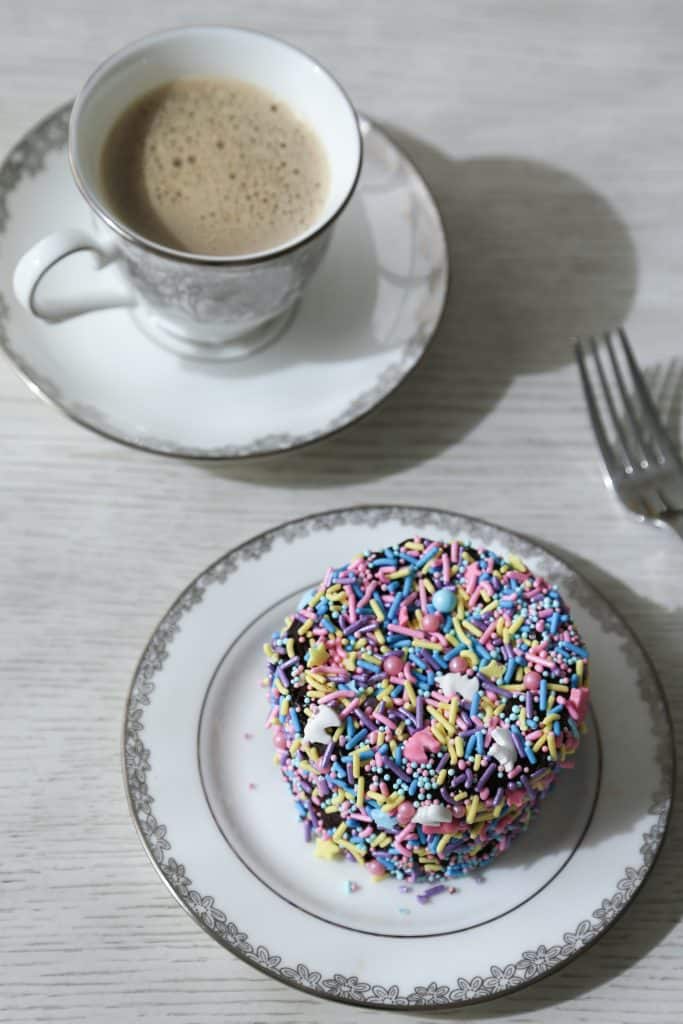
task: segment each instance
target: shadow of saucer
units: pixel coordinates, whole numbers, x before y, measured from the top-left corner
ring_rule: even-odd
[[[425,177],[439,205],[447,233],[451,271],[450,293],[438,332],[415,370],[387,399],[361,421],[310,447],[253,461],[209,465],[209,470],[259,484],[283,483],[300,488],[358,482],[388,476],[431,457],[462,439],[496,406],[517,374],[544,373],[572,359],[570,339],[625,321],[637,281],[636,253],[627,228],[611,204],[579,178],[555,166],[508,156],[455,160],[423,141],[390,126],[389,131]]]
[[[683,847],[683,799],[674,779],[674,798],[667,833],[655,863],[642,888],[625,911],[596,942],[564,967],[527,987],[489,1002],[453,1011],[418,1012],[415,1019],[441,1021],[450,1019],[493,1020],[550,1008],[585,994],[622,974],[655,949],[683,918],[683,889],[680,884],[680,864]],[[612,576],[556,545],[547,545],[564,561],[572,565],[607,597],[627,622],[637,625],[637,633],[646,637],[649,624],[657,627],[658,649],[651,652],[666,696],[672,698],[680,667],[680,624],[683,610],[680,606],[668,609],[646,600]],[[683,703],[669,700],[675,741],[683,730]]]

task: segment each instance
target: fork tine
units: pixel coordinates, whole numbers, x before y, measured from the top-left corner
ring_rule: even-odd
[[[596,340],[593,336],[590,340],[591,349],[598,372],[604,395],[615,430],[619,438],[626,460],[629,469],[634,468],[638,463],[635,457],[625,431],[622,418],[619,414],[614,403],[612,391],[603,367]]]
[[[604,337],[618,389],[623,404],[624,412],[635,442],[640,448],[645,458],[646,462],[657,461],[656,455],[649,441],[653,431],[647,429],[638,416],[631,396],[626,388],[622,372],[614,350],[610,332],[605,332]]]
[[[578,339],[575,343],[575,352],[586,402],[592,427],[604,462],[610,477],[620,468],[608,439],[587,370],[582,341]]]
[[[680,463],[680,458],[668,434],[663,426],[642,374],[633,354],[631,347],[624,329],[620,327],[617,332],[625,355],[636,392],[640,402],[641,408],[649,426],[653,437],[659,446],[664,455]]]

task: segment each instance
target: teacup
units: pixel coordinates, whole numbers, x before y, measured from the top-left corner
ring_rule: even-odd
[[[40,283],[52,266],[77,251],[91,250],[99,267],[116,261],[122,272],[135,319],[150,335],[192,354],[240,355],[259,347],[297,302],[326,250],[334,223],[348,202],[358,181],[362,157],[362,143],[357,116],[346,94],[327,71],[305,53],[273,37],[242,29],[207,26],[164,31],[138,40],[104,62],[86,82],[74,104],[69,125],[69,157],[74,181],[93,212],[94,231],[64,230],[40,240],[20,260],[14,274],[14,291],[20,303],[38,318],[58,323],[92,308],[87,301],[70,305],[40,296]],[[172,249],[140,235],[116,217],[103,190],[100,168],[102,150],[113,124],[137,98],[174,78],[199,75],[232,77],[264,88],[279,97],[316,132],[328,158],[330,182],[321,214],[302,234],[268,250],[234,257],[210,256]]]

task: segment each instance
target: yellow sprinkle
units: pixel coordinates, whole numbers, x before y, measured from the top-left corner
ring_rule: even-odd
[[[375,801],[381,804],[385,803],[387,798],[382,793],[373,790],[369,790],[367,794],[367,798]]]
[[[569,688],[567,685],[556,683],[547,683],[548,690],[563,693],[569,692]]]
[[[495,610],[498,606],[498,599],[492,599],[482,610],[483,614],[487,614]],[[499,622],[503,621],[500,618],[498,621]]]
[[[397,806],[405,800],[405,797],[403,793],[394,793],[385,801],[385,809],[390,810]]]
[[[474,822],[478,811],[479,803],[479,797],[475,794],[474,794],[468,806],[466,817],[466,821],[468,825],[472,825]]]
[[[352,753],[352,767],[354,778],[358,779],[361,775],[361,771],[360,752],[358,748],[355,748]]]
[[[346,669],[352,672],[355,670],[356,656],[356,652],[350,652],[344,660],[343,664]]]
[[[548,733],[547,741],[548,745],[548,753],[549,757],[553,760],[557,760],[557,756],[556,739],[554,734],[552,731]]]
[[[364,856],[353,844],[344,839],[337,840],[337,845],[350,852],[359,863],[364,862]]]
[[[519,682],[523,681],[525,671],[523,667],[518,667],[515,672],[515,681]]]
[[[525,621],[525,615],[518,615],[513,621],[509,629],[510,635],[515,635],[524,623]]]
[[[277,690],[284,696],[286,696],[288,692],[277,676],[273,677],[273,682]]]
[[[288,695],[286,695],[282,703],[281,714],[283,717],[287,715],[289,710],[291,701],[291,697]]]
[[[557,713],[553,713],[548,715],[542,720],[541,725],[542,727],[547,728],[551,726],[554,721],[559,721],[561,716]]]
[[[514,569],[520,572],[525,573],[527,572],[527,568],[521,558],[515,554],[509,554],[507,558],[508,564]]]
[[[312,682],[320,684],[326,684],[326,677],[310,669],[305,672],[305,677],[308,683]]]
[[[505,805],[505,800],[494,807],[493,812],[493,818],[496,819],[500,816]]]
[[[490,680],[496,680],[502,677],[505,673],[505,666],[495,661],[492,661],[481,670]]]
[[[509,645],[511,637],[510,629],[504,626],[502,632],[502,637],[505,644]]]
[[[460,642],[455,634],[451,632],[445,634],[446,639],[451,646],[452,647],[456,647]]]
[[[584,671],[584,660],[577,660],[575,667],[576,673],[580,681],[583,679]]]
[[[448,713],[448,720],[451,725],[455,725],[458,709],[458,699],[454,697],[450,701]]]
[[[270,643],[266,643],[263,647],[264,652],[271,663],[272,662],[276,662],[278,658],[273,649]]]
[[[314,620],[313,618],[309,618],[304,621],[297,631],[298,635],[305,635],[313,628]]]
[[[397,742],[393,739],[390,739],[389,742],[390,749],[393,757],[395,757],[397,752],[398,746]]]
[[[382,840],[387,834],[383,832],[379,832],[371,839],[369,845],[373,848],[380,844]]]
[[[425,640],[417,639],[413,639],[413,646],[439,652],[441,651],[441,645],[435,642]]]
[[[378,601],[373,597],[369,602],[370,606],[375,614],[376,618],[381,622],[385,620],[385,616],[383,608]]]
[[[436,591],[434,585],[428,577],[424,577],[423,580],[425,588],[428,593],[432,594]],[[431,559],[430,562],[426,564],[431,565]]]
[[[390,650],[386,647],[386,639],[379,627],[373,631],[373,635],[380,646],[381,645],[383,648],[382,653],[385,654]]]
[[[485,823],[493,818],[493,813],[491,809],[486,811],[478,814],[475,820],[475,824]]]
[[[473,765],[473,769],[476,773],[478,771],[481,765],[481,760],[482,760],[481,756],[478,752],[474,757]]]
[[[432,733],[441,745],[446,745],[447,741],[447,736],[445,732],[438,723],[433,723],[431,726],[431,731]]]
[[[364,806],[365,794],[365,779],[362,775],[358,780],[356,787],[356,804],[359,809],[362,809]]]
[[[300,749],[302,741],[301,737],[296,737],[292,742],[289,749],[292,755],[296,753]]]
[[[447,746],[449,754],[450,760],[450,764],[453,765],[457,763],[458,756],[456,751],[455,744],[453,740],[449,740]]]
[[[438,843],[436,848],[437,854],[442,854],[449,842],[452,837],[452,834],[443,834]]]
[[[458,758],[464,757],[465,749],[465,744],[463,739],[458,735],[455,739],[455,747],[457,754]]]
[[[404,567],[404,568],[397,570],[392,573],[388,575],[388,579],[393,581],[394,580],[402,579],[411,573],[412,569],[411,567]]]
[[[411,551],[420,552],[424,551],[424,545],[419,541],[411,540],[406,542],[401,546]]]
[[[482,631],[475,626],[468,620],[464,620],[462,624],[463,629],[467,630],[470,633],[477,638],[482,636]]]
[[[457,637],[459,642],[465,644],[469,647],[470,641],[463,629],[461,624],[458,620],[454,618],[453,623],[453,629]],[[463,655],[466,653],[461,651],[460,654]]]
[[[546,741],[547,737],[544,735],[537,739],[532,748],[535,753],[539,751]]]
[[[338,855],[340,851],[337,846],[332,840],[316,837],[314,852],[315,856],[324,859],[331,859]]]
[[[447,769],[443,768],[439,773],[437,777],[437,785],[439,788],[445,785],[448,776]]]
[[[393,836],[389,835],[385,835],[383,839],[381,840],[379,844],[381,848],[385,848],[390,845],[393,841]]]
[[[404,686],[404,694],[407,699],[407,708],[415,707],[416,701],[416,696],[415,691],[411,682],[406,679]]]
[[[526,710],[524,705],[520,706],[518,722],[520,730],[521,730],[523,734],[526,730]]]
[[[499,618],[496,623],[496,632],[499,637],[502,636],[503,631],[505,626],[504,620],[503,618]]]
[[[427,713],[438,722],[449,736],[454,735],[455,729],[453,725],[445,719],[439,711],[431,706],[427,706]]]
[[[343,837],[346,832],[348,827],[347,822],[343,821],[339,825],[333,834],[332,838],[336,841]]]
[[[363,657],[363,660],[375,665],[381,665],[381,660],[374,655],[369,654],[365,653]]]
[[[288,637],[285,642],[285,646],[287,653],[288,658],[293,658],[295,655],[294,640],[292,637]]]
[[[405,721],[401,721],[394,733],[395,738],[400,741],[404,739],[407,727],[406,723]],[[378,739],[378,745],[381,745],[381,743]]]
[[[344,726],[340,725],[335,731],[333,735],[333,741],[337,744],[344,731]]]

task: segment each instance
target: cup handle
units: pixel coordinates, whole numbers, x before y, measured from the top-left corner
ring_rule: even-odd
[[[83,251],[91,251],[95,257],[96,269],[101,269],[118,258],[118,252],[113,244],[107,245],[97,241],[87,232],[79,230],[64,230],[45,237],[34,245],[21,257],[14,271],[13,282],[14,293],[19,303],[36,317],[48,323],[57,324],[90,311],[117,306],[131,306],[136,302],[130,293],[112,290],[110,294],[99,294],[77,303],[56,299],[40,302],[36,294],[42,280],[52,267],[70,255]]]

